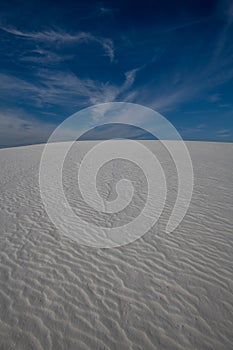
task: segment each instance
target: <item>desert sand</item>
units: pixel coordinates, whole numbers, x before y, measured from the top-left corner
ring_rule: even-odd
[[[167,199],[164,210],[158,222],[150,231],[134,242],[118,248],[100,249],[80,245],[78,241],[62,235],[51,222],[43,206],[39,189],[39,164],[44,145],[36,145],[0,150],[0,317],[0,350],[13,350],[109,349],[114,350],[181,349],[185,350],[200,349],[233,350],[233,161],[233,143],[186,142],[194,167],[194,188],[191,204],[185,217],[176,230],[168,234],[164,229],[175,198],[176,179],[174,166],[165,151],[158,146],[158,141],[146,141],[151,150],[158,149],[160,161],[166,172],[169,184]],[[64,185],[69,200],[75,207],[75,180],[69,172],[72,166],[91,147],[92,142],[83,141],[78,151],[68,158],[64,175]],[[114,176],[114,164],[109,164],[104,172],[100,173],[100,181],[111,181]],[[121,163],[116,168],[131,172],[127,164]],[[138,213],[137,201],[133,202],[134,209],[125,214]],[[132,168],[132,177],[138,172]]]

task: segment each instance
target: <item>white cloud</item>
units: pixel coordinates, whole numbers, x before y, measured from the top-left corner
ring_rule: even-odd
[[[26,100],[28,105],[32,105],[35,107],[44,107],[50,105],[60,106],[64,107],[71,106],[72,108],[76,106],[80,107],[94,104],[114,101],[119,96],[128,101],[132,97],[131,88],[134,82],[137,69],[125,73],[125,81],[120,85],[113,84],[109,82],[104,83],[96,80],[88,79],[81,79],[71,72],[59,71],[52,71],[48,69],[39,69],[36,75],[36,83],[29,82],[7,74],[0,73],[0,78],[1,82],[0,89],[1,97],[11,102]]]
[[[214,94],[210,95],[209,95],[207,99],[207,101],[212,103],[219,102],[221,99],[221,94],[217,93]]]
[[[120,86],[109,83],[104,83],[88,79],[81,79],[72,73],[59,71],[53,72],[49,70],[43,69],[37,72],[37,83],[34,84],[8,74],[0,73],[0,91],[1,97],[11,103],[17,104],[17,102],[27,101],[27,106],[35,107],[45,113],[44,107],[50,105],[65,107],[77,108],[84,107],[95,104],[114,101],[120,94],[124,94],[129,100],[131,92],[130,91],[135,79],[137,69],[130,71],[125,74],[125,81]],[[0,112],[0,147],[46,142],[49,136],[56,126],[55,122],[46,123],[26,113],[22,110],[9,110]],[[68,139],[73,136],[74,130],[63,130],[62,139]]]
[[[223,138],[231,136],[231,130],[229,129],[221,129],[216,132],[217,137],[222,138]]]
[[[98,37],[86,32],[81,32],[73,34],[60,30],[50,30],[38,32],[24,32],[14,28],[10,27],[0,26],[0,30],[1,29],[6,32],[15,36],[34,41],[35,42],[39,42],[53,44],[57,45],[72,44],[86,43],[90,42],[94,42],[100,45],[103,49],[107,57],[109,57],[110,61],[114,61],[114,45],[112,40],[108,38]]]
[[[55,128],[55,124],[49,123],[45,123],[41,122],[30,116],[30,118],[23,116],[23,113],[21,111],[17,113],[17,111],[9,111],[4,113],[0,113],[0,147],[6,147],[14,145],[22,145],[26,144],[46,142],[50,134]]]
[[[136,90],[134,98],[137,102],[148,106],[161,112],[172,110],[176,110],[181,105],[194,100],[198,97],[202,99],[208,91],[220,86],[233,78],[233,69],[231,68],[223,69],[223,67],[217,65],[208,70],[208,63],[195,67],[191,73],[182,72],[182,68],[179,68],[183,79],[178,83],[173,83],[173,76],[170,77],[169,82],[160,82],[157,86],[155,82],[141,86]],[[212,99],[212,103],[217,100],[217,93]]]
[[[206,130],[206,124],[199,124],[199,125],[192,127],[180,127],[179,130],[183,134],[189,134],[193,135],[197,133],[201,133]]]
[[[128,89],[134,84],[137,72],[141,69],[140,68],[136,68],[126,72],[125,75],[125,79],[126,77],[124,84],[122,88],[122,90],[126,90]]]
[[[61,55],[53,52],[49,50],[41,49],[38,48],[36,49],[24,52],[19,58],[20,61],[36,63],[37,64],[45,64],[47,65],[56,63],[68,60],[74,58],[74,55],[67,55],[63,54]]]

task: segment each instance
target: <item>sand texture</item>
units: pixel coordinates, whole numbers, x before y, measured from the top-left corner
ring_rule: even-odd
[[[130,244],[112,249],[97,249],[80,245],[78,241],[62,235],[51,222],[45,210],[40,196],[38,172],[43,145],[31,146],[0,150],[0,350],[63,350],[106,349],[129,350],[166,349],[177,350],[208,349],[229,350],[233,348],[233,144],[192,142],[187,142],[194,168],[194,187],[192,201],[186,216],[174,232],[167,234],[164,228],[175,199],[176,174],[175,169],[166,152],[159,148],[157,140],[146,142],[152,150],[158,148],[159,158],[168,179],[168,195],[164,210],[157,224],[141,238]],[[114,174],[117,169],[142,180],[138,182],[139,197],[121,220],[127,220],[137,214],[143,198],[143,177],[133,166],[118,160],[118,165],[111,161],[99,175],[98,184],[108,181],[108,195],[111,196]],[[82,142],[78,151],[68,157],[64,172],[64,188],[71,204],[78,207],[75,181],[70,170],[91,146],[92,142]],[[86,212],[87,217],[92,215],[92,220],[102,220],[90,212]]]

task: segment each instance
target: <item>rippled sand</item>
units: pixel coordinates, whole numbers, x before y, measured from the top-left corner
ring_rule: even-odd
[[[169,193],[164,211],[158,223],[140,239],[128,245],[111,249],[98,249],[82,246],[77,242],[60,234],[49,220],[41,201],[38,182],[38,171],[43,145],[31,146],[0,150],[0,292],[0,350],[77,349],[145,350],[150,349],[211,349],[228,350],[233,349],[233,177],[233,144],[215,143],[187,142],[194,168],[194,189],[192,201],[186,217],[173,233],[166,234],[164,229],[170,212],[174,204],[176,179],[174,167],[166,152],[159,148],[157,140],[145,143],[153,150],[157,149],[169,183]],[[67,160],[65,188],[71,203],[77,200],[69,171],[76,158],[81,158],[91,146],[92,142],[82,142],[81,149]],[[102,180],[111,182],[114,175],[114,164],[109,164],[106,173],[102,172]],[[122,163],[122,169],[132,170]],[[138,210],[134,201],[134,214]],[[135,176],[134,168],[131,176]]]

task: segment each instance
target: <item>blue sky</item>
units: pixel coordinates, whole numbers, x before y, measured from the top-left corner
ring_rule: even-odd
[[[154,109],[166,117],[177,129],[185,140],[197,140],[233,142],[233,40],[233,2],[224,0],[216,1],[148,1],[42,1],[35,1],[6,1],[1,3],[0,22],[1,50],[0,82],[0,146],[5,147],[45,142],[57,125],[70,115],[84,108],[98,103],[118,101],[137,103]]]

